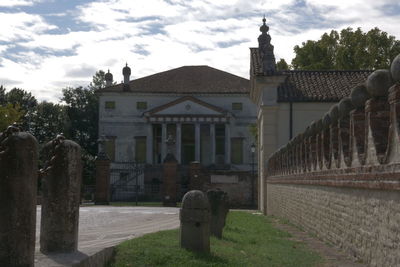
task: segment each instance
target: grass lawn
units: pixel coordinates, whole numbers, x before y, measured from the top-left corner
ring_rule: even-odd
[[[255,215],[247,212],[231,211],[228,216],[227,223],[224,229],[223,236],[221,240],[211,237],[211,254],[207,255],[195,253],[180,248],[179,243],[179,230],[162,231],[124,242],[117,246],[115,258],[113,262],[108,265],[110,267],[139,267],[168,266],[172,267],[223,266],[229,267],[236,266],[246,267],[271,266],[315,266],[322,263],[322,259],[317,253],[310,251],[301,243],[289,240],[290,234],[273,228],[268,218],[262,215]]]

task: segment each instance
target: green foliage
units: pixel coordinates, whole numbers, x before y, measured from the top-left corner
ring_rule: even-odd
[[[286,59],[281,58],[280,61],[279,60],[276,64],[276,69],[279,71],[285,70],[289,70],[290,68],[290,67],[285,60]]]
[[[256,144],[258,141],[258,127],[256,123],[252,123],[254,124],[250,124],[249,127],[250,134],[254,137]]]
[[[57,134],[63,133],[68,129],[69,125],[69,119],[67,115],[65,106],[44,101],[40,103],[30,112],[26,115],[26,118],[29,123],[29,130],[36,138],[40,144],[44,144],[51,140],[55,138]]]
[[[93,80],[88,87],[67,88],[63,89],[63,95],[62,99],[66,104],[66,113],[69,119],[69,126],[65,134],[72,140],[80,144],[83,149],[84,172],[83,176],[84,184],[94,184],[94,170],[95,172],[94,160],[97,153],[98,125],[98,97],[95,93],[95,90],[105,86],[105,75],[104,71],[100,70],[93,76]]]
[[[295,45],[294,50],[296,55],[292,62],[293,69],[310,70],[327,70],[331,69],[346,70],[371,69],[377,69],[388,68],[392,59],[400,52],[400,41],[377,28],[372,29],[365,34],[360,28],[354,31],[351,27],[340,31],[340,34],[334,30],[329,33],[324,33],[319,41],[311,41],[303,42],[301,46]]]
[[[14,106],[10,103],[7,104],[1,105],[0,106],[0,132],[4,131],[8,126],[15,122],[21,121],[20,120],[23,115],[23,113],[20,109],[18,104]]]
[[[164,231],[146,235],[142,237],[127,241],[117,246],[115,261],[108,266],[122,267],[131,266],[189,266],[193,267],[200,266],[228,267],[235,266],[314,266],[321,262],[321,258],[317,254],[306,249],[304,244],[294,241],[288,240],[289,234],[274,228],[265,216],[255,215],[245,212],[229,212],[222,240],[211,237],[211,252],[209,255],[205,254],[194,253],[179,247],[179,230]]]

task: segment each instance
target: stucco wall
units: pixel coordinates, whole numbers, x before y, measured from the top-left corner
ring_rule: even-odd
[[[334,103],[330,102],[325,103],[321,102],[320,103],[314,102],[307,102],[303,103],[292,103],[293,109],[293,137],[300,133],[304,131],[305,129],[312,121],[320,119],[330,108]],[[278,143],[276,149],[284,145],[289,141],[289,137],[290,105],[289,103],[279,103],[278,120]]]
[[[390,191],[355,189],[314,186],[267,184],[267,203],[268,214],[286,218],[293,223],[325,240],[326,240],[343,249],[351,255],[361,258],[371,266],[400,266],[400,194],[394,191]]]

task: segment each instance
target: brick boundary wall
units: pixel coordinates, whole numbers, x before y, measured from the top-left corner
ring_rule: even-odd
[[[286,145],[271,155],[267,163],[266,189],[267,213],[289,219],[293,223],[316,235],[322,239],[342,248],[354,257],[371,266],[400,266],[400,113],[400,54],[392,61],[391,70],[377,70],[370,75],[365,83],[353,88],[351,95],[332,107],[322,119],[312,123],[304,132],[295,137]]]

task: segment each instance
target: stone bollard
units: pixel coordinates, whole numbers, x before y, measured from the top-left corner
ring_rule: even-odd
[[[201,252],[210,253],[210,209],[208,200],[204,193],[198,190],[192,190],[185,194],[182,201],[182,207],[180,210],[180,243],[181,247],[195,252]]]
[[[15,267],[34,267],[35,236],[36,208],[37,176],[38,154],[38,145],[36,139],[28,133],[23,132],[19,132],[18,128],[11,126],[0,136],[0,266]]]
[[[224,226],[226,221],[226,217],[229,211],[228,197],[226,192],[219,189],[212,189],[207,191],[207,195],[210,206],[211,212],[210,230],[211,234],[218,238],[222,238],[222,234]]]
[[[79,208],[82,173],[81,150],[80,146],[74,142],[69,140],[64,140],[63,136],[58,136],[55,140],[48,143],[44,149],[48,151],[49,165],[44,171],[42,187],[43,185],[40,243],[40,249],[42,253],[57,252],[73,252],[77,250],[78,238]]]
[[[163,206],[170,207],[176,207],[177,197],[177,187],[176,183],[177,177],[177,169],[178,163],[173,154],[172,153],[168,153],[163,163],[163,180],[164,178],[163,185]]]

